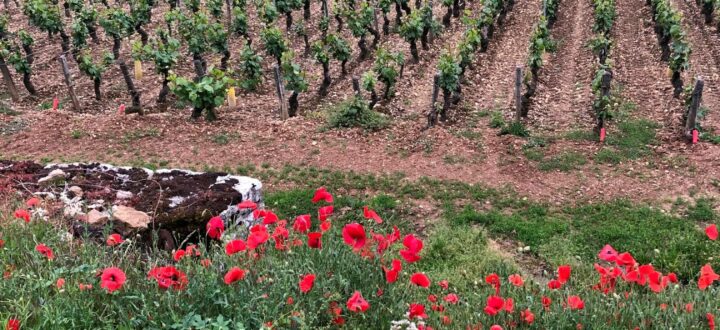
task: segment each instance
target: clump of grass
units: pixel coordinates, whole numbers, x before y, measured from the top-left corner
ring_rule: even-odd
[[[337,108],[331,111],[328,121],[328,126],[332,128],[343,128],[360,127],[367,130],[378,130],[387,126],[389,122],[386,116],[370,109],[365,101],[358,97],[352,97],[351,99],[340,104],[339,104]]]
[[[695,205],[689,206],[687,212],[687,216],[690,220],[697,221],[713,221],[717,220],[718,216],[714,208],[714,201],[710,199],[706,198],[699,198],[695,201]]]
[[[508,124],[503,125],[499,134],[504,135],[508,134],[513,135],[520,137],[529,137],[530,133],[527,129],[520,121],[514,121]]]
[[[626,160],[630,160],[640,158],[649,155],[651,151],[649,146],[655,142],[656,134],[659,125],[651,121],[643,119],[634,119],[630,120],[618,122],[617,129],[613,134],[608,134],[605,143],[605,149],[609,149],[594,159],[600,163],[612,163],[616,164]]]
[[[587,163],[585,156],[577,152],[571,151],[567,151],[559,154],[555,156],[541,160],[538,165],[538,168],[543,171],[551,171],[558,170],[564,172],[566,172],[577,169],[581,166]]]
[[[500,111],[493,111],[490,115],[490,119],[489,126],[492,128],[500,128],[504,126],[505,126],[505,121]]]

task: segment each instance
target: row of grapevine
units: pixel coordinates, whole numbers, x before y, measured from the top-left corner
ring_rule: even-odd
[[[600,140],[603,141],[605,136],[605,121],[609,119],[612,102],[610,92],[611,81],[612,79],[611,62],[608,58],[612,44],[610,33],[616,17],[615,4],[615,0],[593,0],[594,16],[594,21],[593,30],[595,36],[590,43],[593,53],[597,56],[598,60],[596,73],[592,83],[592,90],[595,95],[595,99],[593,103],[593,107],[597,120],[595,128],[595,132],[600,135]]]
[[[447,113],[451,105],[459,102],[465,73],[474,60],[474,56],[477,51],[486,52],[489,41],[493,35],[495,27],[502,24],[507,13],[514,4],[514,0],[485,0],[482,4],[482,9],[477,18],[464,17],[463,22],[466,28],[454,50],[443,51],[438,63],[437,74],[435,78],[432,107],[428,115],[428,127],[432,127],[437,123],[438,119],[443,122],[447,120]],[[443,101],[441,106],[435,105],[438,89],[443,91]]]
[[[559,4],[559,0],[544,0],[543,12],[535,26],[531,35],[527,64],[527,68],[524,79],[525,91],[521,97],[520,112],[521,117],[526,117],[529,111],[530,101],[531,97],[535,94],[537,87],[539,70],[542,66],[546,57],[549,52],[554,50],[555,44],[550,35],[550,30],[555,22],[557,17],[557,11]]]
[[[682,15],[675,9],[671,5],[669,0],[646,0],[647,4],[651,6],[655,28],[662,51],[662,60],[668,62],[671,73],[671,81],[674,88],[674,97],[679,97],[683,90],[683,82],[681,78],[681,73],[689,69],[690,65],[690,61],[691,47],[686,39],[686,35],[681,25]]]

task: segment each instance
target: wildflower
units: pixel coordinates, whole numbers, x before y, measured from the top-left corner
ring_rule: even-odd
[[[512,284],[517,287],[519,287],[523,286],[524,282],[524,281],[521,276],[517,274],[513,274],[508,277],[508,281]]]
[[[250,232],[247,239],[247,249],[253,250],[265,243],[269,239],[270,235],[267,231],[267,228],[263,225],[257,225],[251,227]]]
[[[717,240],[718,236],[718,230],[716,225],[714,224],[710,224],[712,225],[708,225],[705,229],[705,232],[707,236],[710,240]]]
[[[110,267],[103,270],[101,274],[101,288],[106,289],[110,293],[120,289],[126,281],[126,276],[124,272],[120,269],[116,267]]]
[[[240,239],[236,239],[236,240],[231,241],[226,244],[225,249],[226,254],[230,256],[236,253],[244,251],[246,248],[246,244],[244,241]]]
[[[425,306],[421,304],[419,304],[411,303],[409,309],[409,319],[420,318],[424,319],[428,318],[428,316],[425,312]]]
[[[210,266],[211,264],[211,260],[209,259],[202,259],[204,260],[200,260],[202,261],[200,262],[202,266],[206,268]]]
[[[120,244],[124,242],[124,240],[120,235],[115,233],[108,236],[106,243],[109,246],[115,246]]]
[[[40,200],[36,197],[29,198],[26,202],[27,207],[31,208],[36,207],[40,204]]]
[[[429,294],[427,298],[429,302],[436,303],[438,299],[436,295],[432,294]]]
[[[548,282],[548,288],[552,290],[559,289],[562,285],[562,283],[558,280],[554,279]]]
[[[363,211],[363,215],[365,219],[373,219],[377,224],[381,224],[383,221],[377,213],[373,210],[369,208],[367,207],[369,206],[364,206]]]
[[[237,281],[243,280],[246,274],[246,271],[241,269],[237,267],[233,267],[225,274],[224,279],[225,284],[229,285]]]
[[[663,309],[663,311],[667,309],[668,305],[664,303],[661,303],[663,304],[659,304],[661,305],[659,306],[662,311]]]
[[[698,287],[703,290],[712,285],[714,281],[720,279],[720,276],[714,272],[710,264],[707,264],[702,267],[700,272],[700,276],[698,280]]]
[[[369,308],[369,304],[362,296],[361,291],[355,291],[352,296],[348,300],[346,305],[349,311],[356,312],[365,312]]]
[[[302,278],[299,283],[299,286],[302,293],[306,293],[310,291],[313,287],[316,276],[313,274],[307,274],[302,277]]]
[[[309,231],[311,227],[311,216],[308,214],[304,215],[301,215],[297,217],[296,218],[293,227],[293,229],[297,232],[305,233]]]
[[[452,322],[451,318],[447,315],[443,315],[441,321],[443,325],[450,325]]]
[[[2,249],[4,247],[5,243],[5,241],[1,239],[0,240],[0,249]]]
[[[571,309],[584,309],[584,302],[580,297],[572,295],[574,296],[568,296],[568,304]]]
[[[384,293],[384,291],[380,288],[378,288],[376,292],[376,296],[379,297],[381,297]]]
[[[571,267],[568,265],[564,265],[559,267],[558,268],[558,281],[562,284],[566,283],[569,279],[571,274]]]
[[[289,305],[290,305],[294,304],[294,300],[293,297],[289,296],[286,300],[286,304]]]
[[[601,260],[609,262],[614,262],[616,261],[618,257],[618,253],[611,245],[607,244],[606,244],[598,254],[598,258]]]
[[[308,246],[311,248],[319,249],[322,247],[322,243],[321,239],[322,237],[322,233],[318,232],[311,232],[309,233],[308,234]]]
[[[709,313],[707,313],[706,316],[708,324],[708,328],[711,330],[715,330],[715,319],[713,314]]]
[[[504,310],[509,313],[512,313],[514,309],[514,302],[513,298],[507,298],[503,307]]]
[[[549,309],[550,305],[551,305],[552,301],[549,297],[543,296],[541,300],[543,306],[546,310]]]
[[[499,294],[499,290],[501,285],[499,276],[495,273],[491,273],[491,274],[485,277],[485,282],[490,285],[494,287],[496,291],[496,295]]]
[[[332,215],[334,212],[334,207],[331,205],[327,206],[325,206],[318,209],[318,217],[320,222],[324,222],[327,220],[328,216]]]
[[[65,279],[63,278],[58,278],[58,280],[56,282],[56,288],[58,289],[62,289],[62,287],[63,287],[65,283]]]
[[[438,284],[442,289],[447,290],[448,290],[449,286],[449,282],[446,280],[442,280],[438,282]]]
[[[279,219],[276,214],[271,211],[267,210],[261,210],[255,209],[253,212],[253,217],[254,219],[258,219],[262,218],[263,219],[262,223],[265,225],[268,225],[276,223]]]
[[[36,245],[35,250],[46,257],[48,260],[52,260],[54,259],[54,255],[52,249],[41,243],[41,244]]]
[[[14,216],[19,219],[23,219],[26,223],[29,223],[30,221],[30,214],[27,210],[23,209],[19,209],[14,212]]]
[[[87,284],[79,283],[78,286],[80,291],[92,290],[93,286],[92,284]]]
[[[687,303],[685,306],[685,311],[689,313],[691,313],[693,310],[693,303]]]
[[[423,273],[415,273],[410,277],[411,283],[424,288],[428,288],[429,287],[431,283],[428,277]]]
[[[250,200],[245,200],[238,204],[237,207],[239,209],[249,209],[253,210],[257,209],[257,204],[254,202]]]
[[[316,190],[312,199],[312,203],[317,203],[321,201],[325,201],[327,203],[333,203],[333,196],[328,192],[327,191],[325,187],[321,187]]]
[[[484,309],[485,313],[491,316],[497,315],[499,311],[503,309],[505,303],[504,299],[498,296],[489,296],[487,299],[486,305]]]
[[[156,267],[150,270],[147,276],[148,279],[153,279],[157,281],[158,285],[161,289],[165,289],[172,288],[176,290],[182,290],[186,287],[189,282],[187,276],[184,272],[180,271],[174,266],[167,266],[165,267]]]
[[[531,309],[527,309],[521,312],[521,317],[524,322],[528,324],[532,324],[534,321],[534,314],[529,310]]]
[[[401,249],[400,254],[406,262],[411,263],[421,260],[419,254],[423,247],[423,242],[419,239],[417,239],[414,235],[410,234],[405,236],[403,240],[403,244],[406,248],[402,250]]]
[[[325,222],[321,222],[320,226],[321,232],[325,232],[329,230],[331,227],[331,223],[328,221],[323,221]]]
[[[19,330],[20,328],[20,320],[19,320],[15,318],[10,318],[7,323],[6,328],[6,330]]]
[[[445,301],[451,304],[457,304],[459,300],[458,296],[457,295],[453,293],[449,293],[443,298],[444,300]]]
[[[499,325],[492,325],[490,328],[490,330],[503,330],[503,328]]]
[[[393,268],[389,269],[385,267],[382,267],[385,273],[386,282],[389,283],[393,283],[397,280],[399,272],[400,272],[402,268],[402,264],[400,260],[396,259],[395,258],[392,262],[392,267]]]
[[[354,248],[352,249],[358,250],[365,246],[366,242],[366,234],[363,226],[357,223],[351,223],[344,226],[342,233],[345,243]]]
[[[181,249],[177,249],[173,254],[173,259],[175,262],[179,262],[186,254],[186,250]]]
[[[223,233],[225,228],[224,223],[221,217],[215,216],[209,220],[206,226],[206,232],[209,237],[213,239],[220,239]]]

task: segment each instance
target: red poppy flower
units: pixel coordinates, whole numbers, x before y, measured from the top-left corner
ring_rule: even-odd
[[[36,197],[29,198],[26,202],[27,207],[32,208],[37,206],[40,204],[40,200]]]
[[[327,220],[328,216],[332,215],[334,211],[334,207],[331,205],[327,206],[325,206],[318,209],[318,215],[319,221],[323,222]]]
[[[197,257],[201,256],[201,253],[197,246],[193,244],[188,244],[190,245],[187,245],[185,250],[186,252],[186,256],[193,257],[191,256],[195,256]]]
[[[486,305],[484,309],[485,313],[491,316],[492,316],[496,315],[499,311],[503,309],[505,303],[504,299],[498,296],[489,296],[487,299]]]
[[[635,266],[636,262],[635,260],[630,253],[626,252],[622,252],[624,253],[619,254],[615,262],[620,266]]]
[[[19,320],[15,318],[10,318],[7,323],[6,328],[6,330],[19,330],[20,328],[20,320]]]
[[[686,312],[691,313],[693,310],[693,304],[691,303],[687,303],[685,306],[685,308]]]
[[[504,310],[509,313],[512,313],[514,309],[514,299],[512,298],[507,298],[503,307]]]
[[[452,304],[457,304],[459,300],[459,299],[457,295],[458,294],[450,293],[443,298],[444,301],[449,303]]]
[[[425,312],[425,306],[421,304],[419,304],[411,303],[409,309],[409,319],[411,320],[415,318],[419,318],[426,319],[428,318],[428,316]]]
[[[541,299],[542,304],[545,309],[549,309],[549,308],[551,305],[552,301],[549,297],[543,296]]]
[[[233,267],[225,274],[224,279],[225,284],[229,285],[237,281],[243,280],[246,274],[246,271],[241,269],[237,267]]]
[[[292,297],[288,297],[286,300],[286,304],[289,305],[295,304],[294,303],[294,299]]]
[[[239,239],[237,239],[227,243],[225,247],[225,251],[227,255],[232,255],[236,253],[244,251],[246,248],[246,244],[243,240]]]
[[[211,264],[211,260],[209,259],[202,259],[204,260],[200,260],[202,261],[200,262],[203,267],[208,268]]]
[[[247,249],[253,250],[262,245],[270,238],[270,236],[265,226],[261,225],[254,225],[251,229],[247,239]]]
[[[678,283],[678,279],[676,274],[672,272],[670,274],[669,272],[667,276],[669,280],[669,281],[673,283]]]
[[[451,318],[447,315],[443,315],[441,321],[443,325],[450,325],[452,322]]]
[[[325,187],[321,187],[316,190],[312,199],[312,203],[317,203],[321,201],[325,201],[327,203],[333,203],[333,196],[328,192],[327,191]]]
[[[403,244],[406,248],[402,250],[401,249],[400,254],[407,263],[413,263],[420,260],[419,254],[423,247],[423,242],[419,239],[417,239],[414,235],[410,234],[405,236],[403,240]]]
[[[424,288],[428,288],[429,287],[431,283],[428,277],[423,273],[415,273],[410,277],[411,283]]]
[[[517,287],[519,287],[523,286],[524,282],[524,281],[520,275],[517,274],[513,274],[508,277],[508,281],[513,285]]]
[[[311,232],[309,233],[308,234],[308,246],[311,248],[319,249],[322,247],[322,243],[321,239],[322,237],[322,233],[316,232]]]
[[[548,282],[548,288],[552,290],[559,289],[562,285],[563,284],[559,281],[554,279]]]
[[[720,279],[720,276],[714,272],[710,264],[705,264],[701,269],[700,273],[700,277],[698,280],[698,287],[703,290],[712,285],[714,281]]]
[[[78,286],[80,291],[92,290],[93,286],[92,284],[87,284],[79,283]]]
[[[14,216],[19,219],[23,219],[26,223],[30,222],[30,214],[27,210],[23,209],[19,209],[14,212]]]
[[[100,287],[107,290],[109,294],[120,289],[126,281],[126,276],[124,272],[120,269],[116,267],[110,267],[103,270],[101,274],[101,282]]]
[[[718,230],[716,225],[714,224],[710,224],[712,225],[708,225],[705,229],[705,232],[707,236],[710,240],[717,240],[718,236]]]
[[[41,243],[41,244],[36,245],[35,250],[46,257],[48,260],[52,260],[54,259],[54,255],[52,249]]]
[[[500,286],[500,281],[499,276],[495,273],[491,273],[491,274],[485,277],[485,282],[488,284],[492,285],[493,287]]]
[[[448,290],[449,286],[449,282],[446,280],[442,280],[438,282],[438,284],[442,289],[447,290]]]
[[[123,238],[118,234],[115,233],[108,236],[106,243],[109,246],[115,246],[120,244],[124,242]]]
[[[598,254],[598,258],[601,260],[609,262],[614,262],[616,261],[618,257],[618,253],[611,245],[607,244],[606,244]]]
[[[238,209],[249,209],[253,210],[257,209],[257,204],[254,202],[250,200],[247,200],[240,202],[237,206]]]
[[[715,326],[716,327],[714,315],[710,313],[707,313],[706,316],[708,324],[708,328],[711,330],[715,330]]]
[[[438,299],[436,295],[432,294],[429,294],[427,298],[429,302],[436,303]]]
[[[211,218],[208,222],[206,226],[206,232],[209,237],[213,239],[220,239],[225,229],[224,223],[221,217],[218,216]]]
[[[499,325],[492,325],[490,328],[490,330],[503,330],[503,328]]]
[[[187,277],[185,273],[176,269],[176,267],[172,266],[168,266],[164,267],[156,267],[150,270],[147,276],[148,279],[153,279],[157,281],[158,285],[161,289],[165,289],[172,288],[176,290],[182,290],[186,287],[189,282]]]
[[[667,309],[668,305],[664,303],[661,303],[663,304],[659,304],[661,305],[659,306],[662,311],[663,309],[663,311]]]
[[[571,267],[568,265],[558,266],[558,281],[562,284],[566,283],[569,279],[571,274]]]
[[[65,279],[63,278],[59,278],[56,282],[56,287],[57,289],[61,289],[64,285],[65,283]]]
[[[1,239],[0,240],[0,249],[4,247],[5,243],[5,241]]]
[[[311,216],[308,214],[304,215],[301,215],[297,217],[296,218],[293,227],[293,229],[297,232],[305,233],[309,231],[311,227]]]
[[[395,258],[392,262],[392,267],[393,268],[389,269],[384,266],[382,267],[385,273],[385,276],[387,283],[393,283],[397,280],[399,273],[400,272],[402,268],[402,264],[400,260],[396,259]]]
[[[321,222],[320,227],[321,232],[327,232],[331,227],[331,223],[328,221],[323,221],[325,222]]]
[[[262,217],[262,222],[264,225],[268,225],[273,224],[279,220],[276,214],[271,211],[267,210],[254,209],[253,214],[253,218],[256,219],[261,219]]]
[[[367,207],[369,206],[364,206],[363,210],[363,214],[365,219],[373,219],[377,224],[381,224],[383,221],[377,213],[373,210],[369,208]]]
[[[534,314],[529,310],[531,309],[527,309],[521,312],[521,317],[524,322],[528,324],[532,324],[534,321]]]
[[[316,276],[313,274],[305,274],[301,279],[299,283],[299,286],[302,293],[306,293],[310,291],[313,287]]]
[[[362,296],[361,291],[355,291],[351,297],[347,301],[346,305],[349,311],[356,312],[365,312],[369,308],[369,304]]]
[[[568,306],[572,309],[584,309],[584,301],[579,297],[574,295],[568,297]]]
[[[182,258],[186,256],[186,251],[182,249],[181,249],[174,251],[173,257],[174,261],[179,262]]]
[[[346,244],[352,247],[356,250],[360,249],[365,246],[366,242],[366,234],[364,229],[362,225],[357,223],[351,223],[344,226],[342,233],[344,241]]]

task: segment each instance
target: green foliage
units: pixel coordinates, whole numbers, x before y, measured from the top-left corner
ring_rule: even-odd
[[[223,8],[224,4],[223,0],[207,0],[206,2],[206,6],[211,16],[217,19],[221,18],[221,17],[223,13]]]
[[[623,120],[616,124],[617,130],[607,135],[604,148],[610,150],[603,153],[600,158],[596,157],[596,161],[601,162],[618,163],[623,160],[628,159],[635,159],[649,155],[651,152],[650,145],[655,144],[656,132],[659,127],[656,123],[646,120],[641,120],[633,119],[631,120]]]
[[[134,31],[132,18],[121,9],[110,9],[105,11],[101,14],[99,22],[109,37],[122,39],[131,35]]]
[[[535,26],[530,41],[529,56],[527,64],[529,68],[536,70],[543,66],[543,59],[546,52],[551,51],[554,47],[554,43],[551,39],[547,24],[547,20],[543,15]]]
[[[593,31],[600,34],[605,35],[609,34],[614,22],[616,16],[615,5],[615,0],[594,0],[593,3],[594,7],[594,11],[595,21],[593,27]]]
[[[438,70],[439,74],[438,85],[444,92],[454,92],[458,88],[461,70],[458,59],[451,52],[444,51],[441,55],[438,64]]]
[[[89,31],[86,24],[78,18],[74,18],[72,22],[71,27],[71,32],[72,44],[74,48],[79,49],[84,49],[88,46],[87,39],[89,36]]]
[[[388,123],[387,118],[381,114],[368,108],[367,102],[356,96],[352,96],[348,101],[341,103],[335,111],[331,113],[328,121],[328,125],[333,128],[342,128],[359,127],[368,130],[377,130],[385,127]]]
[[[104,71],[113,63],[114,59],[112,53],[104,53],[102,61],[98,63],[93,60],[92,54],[88,51],[83,51],[78,57],[78,67],[81,72],[93,79],[101,79]]]
[[[513,121],[508,124],[503,126],[499,134],[504,135],[508,134],[520,137],[529,137],[530,133],[525,126],[521,122],[517,121]]]
[[[324,42],[320,41],[317,41],[311,45],[311,50],[313,57],[318,63],[325,64],[329,63],[330,59],[328,52],[328,50]]]
[[[213,51],[219,54],[224,54],[229,51],[228,38],[228,33],[224,27],[222,23],[211,23],[208,29],[206,38],[210,46]]]
[[[346,61],[350,59],[352,52],[350,46],[347,41],[340,36],[335,34],[328,34],[325,41],[328,47],[328,50],[333,58],[338,61]]]
[[[691,52],[690,46],[686,39],[686,35],[681,26],[682,16],[676,9],[674,9],[668,0],[651,0],[651,4],[653,9],[655,21],[659,28],[661,36],[670,37],[671,45],[671,52],[669,64],[670,69],[674,72],[681,72],[689,69],[690,64],[689,59]]]
[[[299,64],[293,62],[294,56],[293,51],[288,51],[282,54],[282,71],[283,79],[285,83],[285,89],[293,91],[299,93],[307,91],[308,85],[307,81],[305,78],[305,73]]]
[[[20,40],[21,44],[24,46],[31,46],[34,44],[34,40],[31,35],[27,32],[23,30],[20,30],[17,35]]]
[[[558,171],[567,172],[578,169],[581,166],[587,163],[585,156],[579,153],[571,151],[566,151],[552,157],[543,160],[538,164],[538,168],[542,171]]]
[[[278,10],[275,5],[274,1],[264,0],[265,1],[256,2],[257,6],[257,11],[258,15],[263,22],[264,23],[269,26],[273,24],[277,19],[279,15]]]
[[[153,38],[148,46],[148,55],[155,64],[155,69],[158,74],[167,74],[177,63],[180,55],[179,51],[180,47],[180,41],[169,36],[166,31],[162,30],[157,32],[160,38]]]
[[[263,41],[265,49],[268,55],[272,56],[273,58],[280,59],[283,53],[285,53],[289,48],[286,40],[284,39],[283,34],[277,27],[272,27],[264,29],[261,33],[261,40]]]
[[[28,62],[26,57],[17,46],[12,47],[6,47],[9,51],[8,57],[5,53],[0,56],[7,57],[8,62],[12,65],[16,72],[23,74],[30,73],[32,70],[29,62]]]
[[[420,39],[422,35],[424,26],[423,17],[418,10],[412,12],[410,16],[405,17],[403,24],[399,28],[398,32],[402,38],[411,43],[415,41]]]
[[[51,35],[59,33],[63,27],[62,17],[58,6],[47,0],[27,0],[23,6],[23,13],[29,18],[30,24]]]
[[[66,2],[69,6],[70,10],[71,10],[76,13],[80,13],[83,11],[84,7],[84,1],[82,0],[66,0]]]
[[[206,116],[211,116],[212,110],[224,103],[227,88],[233,82],[221,70],[213,69],[205,76],[204,76],[197,82],[191,79],[187,79],[173,74],[169,76],[170,86],[171,90],[181,101],[192,104],[194,109],[201,109],[206,112]]]
[[[303,0],[276,0],[275,5],[278,11],[279,12],[283,14],[291,13],[293,10],[297,10],[303,7]]]
[[[254,91],[262,81],[262,57],[254,52],[250,45],[246,44],[243,49],[240,55],[241,64],[240,69],[243,78],[240,84],[241,88],[248,91]]]
[[[209,18],[204,12],[198,12],[188,17],[182,14],[178,17],[179,21],[179,32],[185,42],[187,43],[189,51],[196,56],[200,56],[208,51],[212,45],[210,39],[212,31],[215,29],[214,24],[210,22]]]
[[[198,12],[201,6],[201,0],[183,0],[181,1],[192,13]]]
[[[365,90],[369,92],[374,90],[377,83],[377,78],[376,74],[372,71],[368,71],[364,73],[363,72],[360,83],[361,83],[361,87]]]
[[[718,214],[714,209],[714,200],[706,198],[700,198],[696,200],[695,205],[688,207],[687,215],[688,219],[695,221],[711,222],[715,222],[719,220]]]
[[[481,42],[481,36],[476,28],[472,27],[465,30],[461,39],[457,46],[457,50],[459,58],[459,64],[461,68],[465,68],[473,61],[475,53],[477,49]]]
[[[386,90],[391,90],[396,82],[401,68],[404,63],[404,58],[401,52],[393,53],[382,47],[376,51],[376,57],[372,69],[375,73],[380,81],[386,86]]]
[[[238,35],[247,35],[249,31],[248,26],[248,20],[247,15],[244,9],[240,7],[233,7],[233,19],[231,27],[232,32]]]
[[[130,6],[130,14],[134,25],[144,25],[150,22],[151,17],[151,13],[152,7],[148,0],[129,0]]]
[[[357,38],[360,38],[366,35],[369,31],[368,27],[372,26],[374,19],[374,8],[365,1],[360,3],[359,8],[354,11],[349,9],[344,11],[344,15],[347,20],[347,24],[353,36]]]

